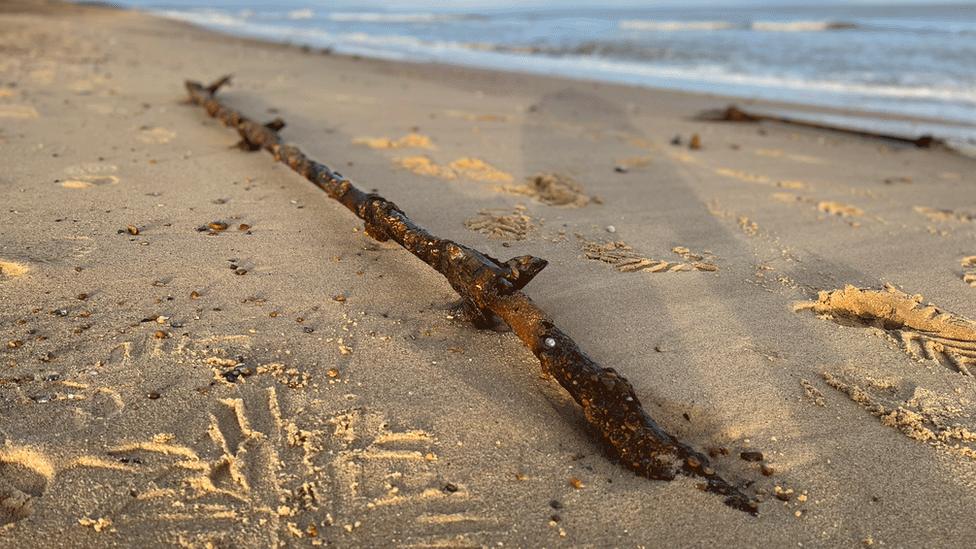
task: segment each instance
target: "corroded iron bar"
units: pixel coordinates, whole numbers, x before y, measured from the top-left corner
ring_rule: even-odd
[[[899,142],[914,145],[920,148],[947,147],[945,141],[927,134],[916,137],[908,137],[897,135],[833,125],[805,120],[774,115],[745,111],[734,105],[730,105],[725,109],[704,111],[697,116],[699,120],[753,123],[767,121],[804,127],[850,134],[865,137]]]
[[[601,367],[581,351],[574,341],[556,326],[551,318],[520,291],[546,264],[545,260],[524,256],[501,262],[464,245],[434,236],[413,222],[393,203],[376,194],[362,192],[340,174],[305,156],[297,146],[284,144],[277,133],[285,124],[278,120],[262,125],[223,105],[214,96],[218,89],[230,80],[226,76],[208,87],[189,80],[186,85],[192,102],[204,107],[210,115],[238,131],[242,139],[241,147],[250,150],[264,149],[340,202],[365,222],[367,234],[381,241],[393,240],[443,275],[458,293],[475,323],[480,326],[490,325],[500,317],[538,358],[544,372],[555,379],[583,409],[586,419],[599,433],[609,452],[624,465],[638,474],[653,479],[670,480],[679,474],[705,479],[704,489],[724,495],[727,505],[752,513],[756,512],[756,503],[722,478],[711,468],[706,457],[664,431],[644,410],[631,384],[613,369]]]

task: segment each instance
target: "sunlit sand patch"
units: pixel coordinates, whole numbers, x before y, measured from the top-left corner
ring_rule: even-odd
[[[963,276],[963,281],[972,287],[976,287],[976,256],[966,256],[961,261],[961,265],[964,269]]]
[[[4,98],[13,97],[16,93],[12,90],[7,88],[0,88],[0,98]]]
[[[525,206],[516,206],[513,211],[505,210],[483,210],[476,216],[465,221],[465,226],[469,229],[487,235],[491,238],[521,240],[525,239],[527,234],[534,228],[533,219],[527,215]]]
[[[616,160],[617,165],[630,169],[637,169],[645,167],[652,163],[652,158],[648,156],[632,156]]]
[[[49,85],[54,82],[55,72],[53,68],[39,68],[31,71],[28,76],[32,80],[38,84],[45,85]]]
[[[791,154],[787,157],[798,162],[812,164],[821,164],[824,162],[822,158],[812,156],[795,154]]]
[[[164,144],[170,142],[176,137],[176,133],[167,129],[159,127],[155,127],[151,128],[141,128],[137,138],[142,142],[149,144]]]
[[[775,184],[776,187],[797,190],[810,188],[808,184],[799,180],[784,180],[774,181],[768,176],[741,171],[728,168],[718,168],[713,171],[718,175],[735,179],[745,182],[758,184],[769,185]]]
[[[40,117],[38,112],[33,106],[27,105],[0,105],[0,118],[27,119],[32,119]]]
[[[478,158],[470,157],[462,157],[450,163],[449,167],[463,176],[480,181],[509,183],[514,179],[512,175],[497,168]]]
[[[153,436],[151,440],[123,444],[106,450],[109,455],[123,454],[138,451],[142,451],[167,455],[178,456],[194,462],[199,461],[199,457],[193,449],[183,446],[170,443],[174,436],[166,434],[158,434]]]
[[[421,134],[412,132],[398,139],[393,139],[385,137],[372,138],[368,137],[362,137],[353,139],[353,144],[363,145],[375,149],[391,149],[410,148],[433,149],[435,148],[430,138]]]
[[[60,185],[64,188],[77,190],[90,188],[94,186],[111,185],[119,183],[119,178],[114,175],[84,175],[79,177],[60,181]]]
[[[863,215],[864,211],[857,207],[837,202],[829,201],[822,201],[817,204],[817,209],[822,212],[843,217],[853,217]]]
[[[113,522],[111,519],[103,517],[93,518],[87,517],[78,518],[78,524],[84,527],[90,528],[96,532],[110,531],[116,531],[112,528]]]
[[[539,173],[527,179],[524,184],[515,186],[511,185],[502,186],[499,190],[510,193],[530,196],[544,203],[556,206],[583,207],[591,202],[600,203],[599,199],[590,196],[585,193],[581,185],[569,176],[557,173]]]
[[[395,163],[401,167],[419,175],[434,177],[451,180],[463,177],[479,181],[494,182],[511,182],[513,178],[511,174],[500,170],[478,158],[470,157],[463,157],[455,160],[446,166],[438,164],[428,156],[413,156],[394,159]]]
[[[34,512],[35,500],[43,496],[55,472],[53,465],[46,455],[32,448],[8,444],[0,449],[0,532],[11,524],[30,517]]]
[[[456,118],[477,122],[506,122],[509,118],[503,115],[474,113],[465,111],[455,110],[444,110],[444,114],[449,117]]]
[[[58,183],[64,188],[77,190],[86,189],[96,186],[109,185],[117,184],[120,180],[117,176],[113,175],[118,170],[117,166],[109,164],[93,163],[88,163],[66,168],[65,173],[69,176]]]
[[[677,161],[687,164],[697,163],[698,159],[694,156],[686,152],[676,151],[669,151],[668,154],[671,158]]]
[[[786,153],[779,149],[773,149],[762,148],[754,150],[754,153],[759,156],[774,158],[786,158],[800,163],[819,164],[823,162],[823,160],[819,158],[811,156]]]
[[[712,262],[711,258],[712,254],[708,251],[699,253],[691,251],[689,248],[682,246],[676,246],[672,248],[672,253],[677,255],[688,261],[695,270],[704,271],[717,271],[718,267]]]
[[[27,264],[11,261],[4,260],[0,257],[0,280],[18,278],[27,274],[31,270]]]
[[[730,211],[723,209],[719,202],[713,199],[707,203],[707,208],[710,214],[718,218],[728,219],[732,219],[736,221],[740,229],[748,236],[753,237],[759,235],[760,229],[758,223],[746,216]]]
[[[740,216],[737,220],[738,224],[740,228],[746,235],[750,236],[754,236],[758,235],[759,231],[759,227],[757,223],[749,218],[745,216]]]
[[[784,156],[784,151],[777,149],[757,149],[754,151],[756,155],[767,157],[778,158]]]
[[[455,171],[447,167],[440,165],[435,162],[428,156],[413,156],[409,157],[403,157],[395,159],[394,162],[401,167],[416,174],[429,177],[435,177],[448,180],[456,179],[457,175]]]
[[[42,452],[36,449],[29,447],[8,445],[0,449],[0,463],[9,464],[15,464],[33,471],[49,481],[54,478],[55,470],[50,458]]]
[[[923,304],[923,297],[918,295],[911,296],[887,284],[882,290],[862,289],[848,285],[844,289],[819,292],[817,301],[805,301],[794,304],[794,311],[809,310],[822,317],[846,326],[873,327],[884,331],[890,340],[911,356],[919,360],[933,360],[954,371],[970,375],[970,367],[976,363],[976,322],[943,310],[931,304]]]
[[[849,225],[856,228],[860,226],[860,222],[848,219],[855,217],[860,217],[865,213],[862,209],[855,206],[833,201],[817,201],[816,199],[806,196],[783,192],[771,193],[771,198],[776,201],[789,204],[802,204],[812,206],[818,211],[837,217],[844,218]]]
[[[82,79],[73,81],[66,86],[68,90],[78,94],[85,95],[92,93],[96,89],[108,81],[101,77],[90,78]]]
[[[745,172],[728,168],[718,168],[714,170],[716,174],[746,182],[764,184],[771,184],[772,182],[769,177],[762,175]]]
[[[771,198],[776,201],[786,203],[796,203],[805,201],[804,197],[792,193],[779,192],[771,194]]]
[[[971,222],[976,221],[976,214],[945,209],[938,209],[922,206],[916,206],[912,209],[917,213],[923,215],[933,222],[945,222],[949,221],[962,222]]]
[[[73,189],[77,190],[90,188],[94,185],[90,182],[79,180],[74,179],[70,180],[61,181],[60,185],[65,188],[69,189]]]

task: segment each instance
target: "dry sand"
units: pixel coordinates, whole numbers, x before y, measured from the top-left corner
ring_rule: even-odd
[[[976,381],[968,375],[976,356],[975,291],[976,182],[972,159],[814,130],[693,122],[692,113],[726,104],[727,99],[478,70],[355,59],[225,37],[136,13],[17,0],[0,6],[0,547],[538,546],[969,546],[976,535]],[[607,459],[574,406],[512,334],[477,331],[450,316],[454,295],[445,280],[395,245],[371,241],[350,213],[265,154],[234,150],[235,135],[183,101],[183,78],[206,80],[230,72],[238,78],[222,97],[255,118],[283,116],[286,137],[368,189],[376,188],[431,230],[502,258],[529,253],[551,261],[527,290],[597,361],[628,376],[646,407],[665,427],[700,449],[716,449],[715,469],[763,497],[758,518],[733,510],[686,478],[669,483],[638,478]],[[670,145],[672,136],[700,134],[701,150]],[[742,451],[762,451],[763,463],[739,459]],[[197,230],[213,221],[228,224],[225,231]]]

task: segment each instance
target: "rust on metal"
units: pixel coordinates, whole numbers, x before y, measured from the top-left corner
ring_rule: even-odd
[[[600,435],[608,452],[623,465],[644,477],[668,481],[679,475],[702,478],[702,489],[723,495],[727,505],[753,514],[757,512],[756,502],[723,478],[711,467],[706,456],[681,442],[658,425],[643,408],[632,385],[612,368],[603,368],[586,355],[521,289],[548,264],[545,260],[531,256],[520,256],[503,262],[456,242],[436,237],[415,223],[393,203],[374,193],[365,193],[340,174],[308,157],[296,146],[283,143],[278,133],[285,125],[280,119],[261,125],[215,99],[216,92],[230,80],[224,77],[207,86],[191,81],[185,82],[191,102],[204,107],[208,113],[239,133],[244,150],[266,150],[342,204],[364,221],[367,234],[380,241],[392,240],[442,274],[460,296],[467,316],[477,327],[492,327],[500,320],[507,324],[540,361],[543,371],[557,381],[582,408],[586,420]]]
[[[745,111],[735,105],[730,105],[724,109],[708,110],[701,113],[696,117],[701,120],[714,121],[756,123],[766,121],[848,134],[909,144],[922,148],[946,147],[945,141],[927,134],[915,137],[910,137],[819,123],[811,121],[768,114]]]

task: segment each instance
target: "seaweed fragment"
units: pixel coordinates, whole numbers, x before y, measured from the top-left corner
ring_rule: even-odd
[[[726,505],[754,514],[758,511],[756,502],[717,474],[705,455],[682,443],[659,426],[643,408],[632,385],[614,369],[601,367],[583,352],[521,289],[548,264],[544,259],[526,255],[502,261],[450,240],[436,237],[415,223],[392,202],[375,193],[365,193],[340,174],[327,166],[309,158],[296,146],[283,143],[278,133],[285,123],[279,120],[266,124],[255,122],[217,100],[214,95],[230,78],[224,77],[207,87],[192,81],[185,82],[191,102],[204,107],[209,114],[240,133],[243,150],[264,149],[342,204],[364,221],[367,234],[378,241],[392,240],[442,274],[461,297],[464,308],[476,326],[489,327],[501,320],[508,325],[540,361],[543,371],[557,381],[582,408],[587,421],[599,432],[608,452],[622,464],[639,475],[658,480],[671,480],[680,474],[704,479],[703,489],[725,496]]]

